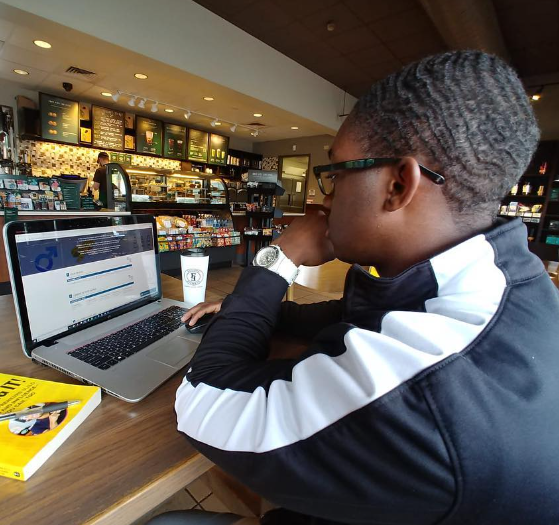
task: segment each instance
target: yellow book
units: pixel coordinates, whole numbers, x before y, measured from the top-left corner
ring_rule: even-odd
[[[21,480],[29,479],[101,402],[101,391],[100,387],[67,384],[0,373],[0,476]],[[65,408],[60,409],[60,404],[68,401],[80,401]],[[16,414],[25,410],[26,414]]]

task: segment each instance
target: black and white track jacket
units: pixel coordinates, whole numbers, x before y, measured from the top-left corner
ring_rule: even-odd
[[[538,258],[528,251],[525,227],[519,220],[497,226],[411,268],[395,278],[375,278],[356,265],[348,273],[343,301],[304,306],[281,302],[287,287],[285,280],[264,268],[248,267],[209,328],[178,391],[176,401],[178,427],[203,454],[258,493],[278,505],[310,516],[308,523],[337,523],[399,525],[559,525],[559,295]],[[277,325],[296,327],[302,333],[315,335],[307,351],[296,360],[267,360],[269,339]]]

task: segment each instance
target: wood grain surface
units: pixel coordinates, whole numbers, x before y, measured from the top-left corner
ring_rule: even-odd
[[[5,525],[25,523],[67,525],[89,524],[104,525],[129,524],[166,499],[208,470],[212,463],[196,452],[176,429],[176,418],[173,406],[176,391],[184,375],[180,372],[139,403],[131,404],[103,394],[102,402],[60,448],[29,480],[24,482],[0,477],[0,523]],[[52,369],[34,363],[24,356],[20,344],[12,296],[1,296],[0,301],[0,372],[68,383],[78,383],[73,379]],[[162,274],[163,292],[168,298],[182,294],[181,282]]]

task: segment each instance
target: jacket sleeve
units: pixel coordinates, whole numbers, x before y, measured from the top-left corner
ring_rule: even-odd
[[[288,360],[267,360],[269,339],[277,323],[287,284],[281,277],[263,268],[246,267],[232,294],[224,301],[221,311],[212,321],[178,391],[175,405],[179,428],[196,448],[222,468],[270,501],[300,513],[348,523],[380,523],[425,525],[437,522],[448,510],[454,498],[454,478],[446,448],[420,389],[406,389],[406,395],[384,395],[387,372],[381,355],[391,355],[388,341],[380,341],[378,363],[373,362],[366,345],[360,345],[355,326],[340,322],[323,329],[299,358]],[[380,370],[379,378],[373,377],[376,366]]]
[[[302,305],[289,301],[282,302],[280,312],[279,321],[277,325],[277,330],[290,335],[311,338],[323,329],[342,320],[342,300],[331,300],[331,301]]]

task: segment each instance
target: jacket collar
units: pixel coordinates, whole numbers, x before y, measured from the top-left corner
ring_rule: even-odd
[[[477,235],[461,243],[430,259],[416,264],[395,277],[390,278],[374,277],[358,265],[353,265],[346,276],[343,303],[343,320],[361,327],[379,331],[383,315],[392,310],[424,312],[426,300],[438,297],[439,285],[433,269],[432,261],[443,256],[448,260],[455,258],[461,262],[454,268],[451,264],[447,270],[446,279],[453,278],[452,272],[461,273],[467,272],[469,267],[473,267],[479,254],[474,247],[483,239],[490,243],[495,253],[495,262],[508,277],[512,273],[524,273],[523,279],[542,271],[541,261],[528,251],[526,229],[523,222],[519,219],[512,221],[499,220],[494,228],[483,234]]]

